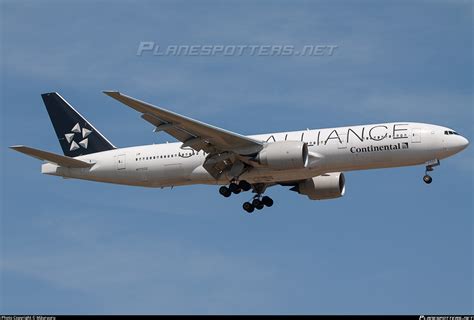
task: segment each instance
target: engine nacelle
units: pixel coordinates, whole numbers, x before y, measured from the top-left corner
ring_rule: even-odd
[[[292,190],[304,195],[308,196],[309,199],[314,200],[334,199],[343,196],[345,192],[345,178],[343,173],[328,173],[318,176],[314,177],[310,179],[305,180],[297,185]]]
[[[256,159],[260,164],[276,170],[301,169],[306,167],[308,163],[308,148],[307,143],[296,141],[276,141],[278,142],[267,143],[257,156]]]

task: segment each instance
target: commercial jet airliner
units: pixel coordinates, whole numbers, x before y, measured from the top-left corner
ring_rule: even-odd
[[[459,152],[468,146],[468,140],[450,128],[424,123],[400,122],[275,133],[246,136],[210,125],[133,98],[116,91],[104,91],[104,93],[140,113],[142,118],[153,125],[155,133],[163,131],[175,138],[180,142],[120,148],[116,147],[57,93],[44,93],[42,97],[63,151],[61,155],[24,146],[12,146],[13,149],[44,161],[41,171],[45,174],[71,178],[143,187],[169,187],[198,184],[221,185],[219,193],[225,197],[251,190],[256,194],[243,204],[243,209],[250,213],[273,205],[273,200],[264,194],[268,187],[282,185],[313,200],[333,199],[343,196],[345,192],[345,182],[344,171],[407,166],[424,164],[426,169],[423,181],[429,185],[433,180],[428,173],[444,159]]]

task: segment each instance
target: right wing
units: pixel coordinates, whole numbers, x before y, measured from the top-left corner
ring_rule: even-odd
[[[64,167],[77,168],[87,168],[92,167],[95,163],[90,163],[72,158],[70,157],[64,156],[49,152],[25,146],[20,145],[18,146],[11,146],[10,148],[14,150],[25,154],[38,159],[43,160],[57,164]]]

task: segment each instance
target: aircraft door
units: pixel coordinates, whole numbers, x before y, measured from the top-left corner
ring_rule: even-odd
[[[126,168],[126,155],[124,154],[117,156],[117,170],[125,170]]]

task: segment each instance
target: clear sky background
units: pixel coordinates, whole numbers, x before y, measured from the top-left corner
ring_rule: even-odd
[[[225,199],[219,195],[217,186],[194,186],[160,190],[111,185],[40,175],[40,162],[6,148],[18,143],[62,153],[39,94],[57,90],[118,147],[174,141],[163,133],[159,134],[135,112],[101,93],[101,89],[115,89],[160,106],[242,134],[247,134],[394,121],[420,121],[452,127],[473,142],[473,5],[471,1],[195,1],[1,1],[1,260],[0,313],[297,313],[473,313],[473,147],[443,162],[434,172],[432,185],[423,184],[424,166],[346,173],[347,189],[343,199],[315,202],[282,187],[271,188],[267,193],[275,199],[275,206],[253,215],[245,214],[240,205],[251,196],[247,193]],[[255,57],[161,57],[135,54],[140,41],[154,41],[161,45],[251,44],[274,45],[338,45],[333,56]]]

